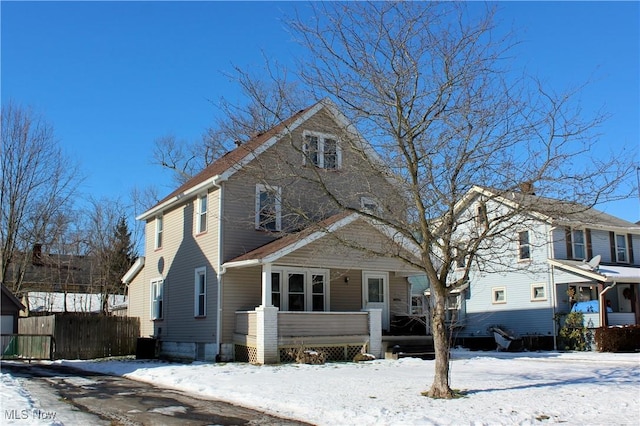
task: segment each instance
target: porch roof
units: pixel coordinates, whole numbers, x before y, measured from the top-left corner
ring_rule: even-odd
[[[586,263],[579,261],[552,259],[548,259],[549,264],[560,268],[564,270],[587,278],[605,283],[611,283],[615,282],[626,283],[640,283],[640,268],[628,266],[610,265],[599,265],[599,267],[593,269]]]
[[[264,264],[273,263],[287,255],[301,249],[310,244],[324,237],[341,229],[358,220],[371,221],[357,213],[343,212],[326,219],[314,225],[299,232],[287,235],[248,252],[226,262],[221,266],[224,268],[236,268],[254,266]],[[409,254],[413,251],[404,241],[393,237],[391,232],[384,226],[376,226],[375,229],[385,238],[391,239],[398,244],[406,249]],[[352,250],[358,250],[356,247]]]

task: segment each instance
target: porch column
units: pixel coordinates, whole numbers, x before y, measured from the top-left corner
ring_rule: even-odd
[[[272,281],[271,277],[272,271],[272,267],[271,263],[265,263],[262,267],[262,302],[261,306],[268,307],[272,306]]]
[[[271,306],[260,306],[255,309],[256,313],[256,339],[257,361],[260,364],[272,364],[279,362],[278,347],[278,323],[277,325],[278,308]]]
[[[369,321],[369,352],[377,358],[382,358],[382,309],[376,308],[370,308],[372,309],[367,309]]]

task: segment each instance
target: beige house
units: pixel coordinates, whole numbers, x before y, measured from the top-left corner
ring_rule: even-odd
[[[383,354],[383,336],[388,334],[393,316],[410,314],[411,292],[408,277],[419,273],[397,258],[386,253],[409,252],[386,227],[343,207],[368,208],[403,208],[402,196],[385,181],[376,181],[369,174],[372,164],[380,164],[372,150],[357,134],[331,102],[325,100],[299,112],[272,129],[249,140],[219,159],[137,218],[146,222],[146,252],[123,277],[129,296],[128,315],[141,318],[142,335],[158,338],[162,355],[175,358],[207,360],[231,360],[270,363],[289,360],[293,350],[302,347],[321,349],[332,359],[349,359],[363,349],[378,356]],[[332,185],[334,198],[327,196],[321,185]]]

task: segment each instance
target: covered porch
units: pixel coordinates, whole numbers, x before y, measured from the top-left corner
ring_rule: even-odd
[[[329,360],[351,360],[360,351],[383,357],[383,334],[389,334],[392,314],[398,312],[409,315],[411,307],[411,290],[407,277],[419,273],[409,268],[398,258],[375,255],[336,242],[347,240],[376,245],[388,244],[387,237],[370,224],[353,217],[347,217],[328,229],[304,235],[289,235],[223,264],[224,271],[223,296],[223,352],[234,360],[263,364],[293,361],[296,351],[304,349],[322,351]],[[340,234],[336,239],[332,232]]]
[[[560,310],[583,312],[584,326],[591,328],[640,324],[640,268],[632,266],[608,265],[600,265],[598,258],[589,262],[582,262],[550,259],[549,263],[558,271],[554,276],[554,287],[556,291],[557,305]]]

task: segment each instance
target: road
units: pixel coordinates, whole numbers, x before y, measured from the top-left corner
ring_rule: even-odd
[[[199,399],[191,395],[176,391],[159,388],[152,385],[123,378],[84,371],[62,366],[20,363],[2,363],[2,371],[18,378],[24,378],[25,387],[34,397],[48,399],[41,405],[48,410],[55,411],[49,404],[58,404],[62,401],[71,404],[82,412],[74,421],[95,425],[127,426],[215,425],[252,425],[303,426],[305,423],[274,417],[264,413],[219,401]]]

